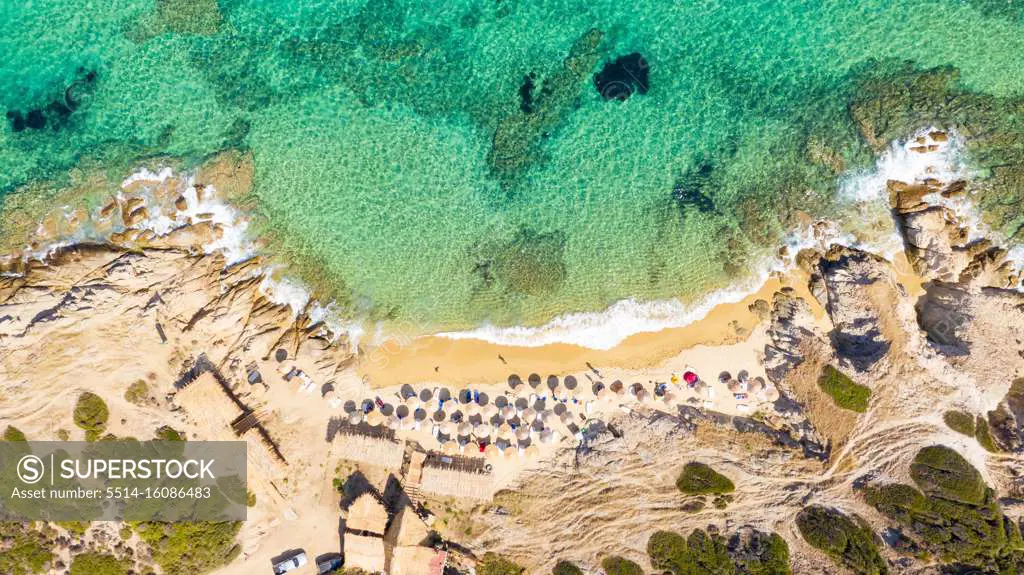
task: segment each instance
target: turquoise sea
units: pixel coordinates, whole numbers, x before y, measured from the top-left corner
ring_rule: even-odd
[[[691,298],[741,278],[793,226],[797,213],[840,213],[835,183],[844,172],[869,167],[880,147],[864,134],[866,117],[881,141],[923,121],[966,126],[977,134],[1019,130],[1017,98],[1024,94],[1024,3],[1004,0],[803,1],[755,0],[369,0],[109,0],[102,2],[29,0],[0,2],[0,105],[6,114],[0,133],[0,196],[38,180],[62,181],[77,165],[124,166],[140,158],[170,155],[192,163],[227,147],[252,151],[255,164],[254,199],[261,232],[274,239],[273,251],[313,284],[330,290],[349,314],[408,320],[445,330],[481,324],[538,324],[565,312],[600,310],[620,299]],[[1015,188],[991,201],[993,222],[1010,236],[1021,229]],[[974,155],[980,164],[1015,162],[1020,145],[1005,138]]]

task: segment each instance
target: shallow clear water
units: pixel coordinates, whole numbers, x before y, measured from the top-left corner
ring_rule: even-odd
[[[1016,95],[1024,85],[1024,36],[1019,13],[1003,2],[859,0],[855,2],[506,0],[259,2],[166,0],[161,2],[4,2],[0,16],[9,25],[0,40],[0,107],[23,114],[45,108],[46,126],[17,131],[10,117],[0,131],[0,190],[7,191],[38,178],[60,178],[83,159],[115,164],[159,153],[194,158],[231,146],[252,149],[256,167],[255,193],[263,231],[273,238],[276,251],[318,287],[330,289],[354,312],[450,328],[482,323],[539,323],[564,312],[598,310],[621,298],[693,297],[741,276],[791,225],[796,210],[819,213],[833,208],[837,172],[871,162],[846,111],[852,80],[873,59],[910,59],[919,67],[955,65],[967,89],[998,95]],[[638,51],[649,65],[648,91],[623,101],[602,99],[590,78],[605,62]],[[492,149],[496,130],[512,134],[502,152],[513,157],[514,169],[496,167]],[[530,72],[536,76],[531,113],[523,112],[519,89]],[[564,64],[575,43],[582,57]]]

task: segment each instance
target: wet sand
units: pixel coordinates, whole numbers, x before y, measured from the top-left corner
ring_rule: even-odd
[[[359,374],[368,385],[375,388],[404,384],[439,383],[455,386],[462,384],[505,381],[510,374],[563,374],[588,370],[590,365],[599,369],[614,368],[640,370],[656,366],[688,349],[698,346],[725,346],[745,340],[760,320],[749,308],[758,298],[770,302],[774,292],[784,287],[792,287],[810,302],[814,300],[807,291],[804,274],[795,270],[782,276],[770,278],[755,292],[740,301],[716,306],[703,319],[682,327],[632,335],[614,348],[607,350],[596,350],[569,344],[553,344],[540,347],[505,346],[477,340],[456,340],[432,336],[413,339],[389,339],[367,353],[358,366]]]

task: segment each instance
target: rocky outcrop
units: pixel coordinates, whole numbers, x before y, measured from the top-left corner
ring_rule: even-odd
[[[857,249],[835,245],[818,261],[818,269],[825,287],[826,309],[834,327],[831,336],[836,355],[857,369],[863,371],[868,369],[888,353],[892,345],[893,334],[886,334],[883,316],[891,310],[899,297],[900,290],[887,261],[880,257]]]
[[[765,358],[764,362],[766,374],[771,381],[778,384],[784,382],[786,375],[802,363],[809,348],[822,349],[828,346],[815,328],[813,315],[806,301],[795,294],[792,289],[787,288],[775,293],[772,301],[771,324],[767,333],[772,343],[765,346]]]

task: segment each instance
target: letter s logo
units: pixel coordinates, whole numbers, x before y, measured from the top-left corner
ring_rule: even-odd
[[[35,484],[44,476],[44,463],[39,457],[32,455],[26,455],[20,459],[17,468],[17,474],[22,481],[27,484]]]

